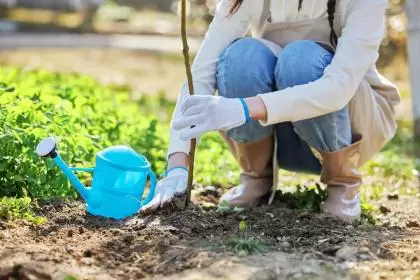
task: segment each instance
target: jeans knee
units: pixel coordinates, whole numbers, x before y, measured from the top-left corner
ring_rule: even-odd
[[[275,71],[275,75],[277,86],[280,89],[312,82],[322,77],[325,69],[331,62],[333,57],[333,54],[315,42],[307,40],[300,40],[286,46],[279,55]]]
[[[226,97],[232,98],[241,97],[248,97],[253,96],[252,91],[244,89],[251,88],[262,88],[266,84],[274,84],[274,70],[276,63],[276,58],[269,48],[256,39],[248,37],[237,40],[224,50],[217,63],[216,73],[217,87],[220,95]],[[254,96],[259,92],[255,92]]]
[[[298,136],[311,146],[319,150],[326,152],[332,152],[340,150],[350,145],[351,145],[352,137],[351,124],[348,105],[341,110],[310,119],[300,121],[292,123]]]

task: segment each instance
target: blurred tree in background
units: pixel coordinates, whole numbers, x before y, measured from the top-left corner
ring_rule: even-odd
[[[406,30],[407,22],[404,9],[404,0],[390,0],[387,18],[387,36],[383,42],[381,50],[381,59],[379,62],[379,67],[385,67],[387,66],[397,58],[395,57],[403,58],[405,62],[407,58],[407,35]]]

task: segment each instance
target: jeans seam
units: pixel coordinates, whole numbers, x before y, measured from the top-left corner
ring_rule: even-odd
[[[330,114],[332,119],[334,131],[333,134],[334,134],[333,138],[334,136],[334,151],[337,151],[338,149],[338,138],[337,123],[336,112],[335,112],[331,114]]]
[[[228,78],[226,77],[226,73],[228,73],[228,69],[227,68],[229,63],[226,62],[228,56],[231,50],[231,46],[227,47],[223,53],[221,57],[221,61],[219,62],[222,70],[221,81],[221,83],[224,88],[225,95],[224,97],[228,98],[232,98],[228,96],[229,94],[227,91],[228,85],[227,87]],[[226,135],[231,138],[240,143],[244,142],[242,138],[243,137],[238,138],[228,134],[234,130],[228,130],[230,131],[226,131]],[[235,136],[237,136],[236,133]]]
[[[249,123],[242,126],[244,130],[242,131],[239,127],[226,131],[227,136],[240,143],[246,143],[258,141],[264,138],[265,132],[268,132],[267,135],[272,135],[272,126],[265,128],[259,128],[258,122],[253,120]],[[231,77],[227,77],[236,68],[230,69],[231,62],[235,63],[236,59],[240,59],[240,57],[236,55],[235,51],[238,47],[231,48],[233,42],[222,54],[219,59],[220,75],[219,85],[225,92],[226,97],[236,98],[240,97],[225,91],[230,87],[238,86],[236,84],[231,82]],[[236,40],[246,40],[249,42],[245,42],[245,47],[250,46],[259,52],[260,50],[271,52],[263,43],[255,39],[243,39]],[[252,78],[258,78],[262,84],[269,84],[274,83],[274,72],[269,73],[268,77],[264,75],[258,75]],[[261,133],[256,133],[252,131],[256,128],[258,132],[261,131]],[[257,90],[256,95],[262,93]],[[242,46],[237,49],[241,50]],[[269,82],[271,78],[273,81]],[[261,58],[265,58],[265,54],[264,56]]]
[[[225,94],[226,95],[228,94],[225,92],[227,88],[227,80],[225,76],[227,72],[227,65],[226,60],[227,54],[230,50],[230,47],[228,47],[222,55],[221,60],[218,64],[222,66],[222,73],[220,76],[222,79],[221,83],[222,83]]]
[[[319,62],[321,66],[322,70],[323,73],[325,70],[331,62],[329,58],[327,57],[331,54],[326,51],[325,52],[327,53],[323,53],[323,54],[319,56],[320,61]],[[326,58],[328,58],[328,63],[326,63]]]

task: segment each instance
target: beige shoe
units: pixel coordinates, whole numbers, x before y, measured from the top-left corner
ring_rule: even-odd
[[[362,180],[361,175],[358,171],[357,168],[360,156],[359,150],[362,139],[361,135],[355,135],[351,146],[347,147],[340,151],[334,152],[319,152],[321,157],[322,165],[321,182],[327,185],[328,196],[325,202],[322,204],[321,209],[323,212],[330,213],[346,221],[351,222],[359,219],[361,214],[360,193],[359,191]]]
[[[242,169],[240,180],[241,184],[238,186],[233,188],[223,195],[220,200],[221,203],[225,202],[232,206],[249,207],[256,206],[264,196],[268,194],[272,188],[273,184],[273,167],[272,163],[274,147],[274,137],[271,136],[258,142],[250,143],[237,143],[222,133],[223,136]]]

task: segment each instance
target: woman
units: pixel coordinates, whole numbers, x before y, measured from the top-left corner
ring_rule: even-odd
[[[236,206],[256,206],[276,185],[278,167],[293,171],[320,174],[322,182],[327,185],[328,196],[321,209],[347,221],[358,220],[361,212],[359,190],[362,179],[357,169],[372,157],[394,136],[396,129],[393,107],[400,99],[397,88],[377,72],[375,65],[380,44],[385,32],[385,13],[388,0],[221,0],[216,13],[193,65],[193,76],[196,96],[188,96],[187,86],[183,85],[173,118],[166,176],[159,184],[154,200],[144,207],[144,211],[151,211],[169,202],[175,195],[184,193],[186,188],[189,144],[189,140],[210,131],[220,131],[242,168],[240,179],[241,184],[224,195],[221,200]],[[244,37],[249,27],[253,37]],[[218,96],[212,95],[217,88]]]

